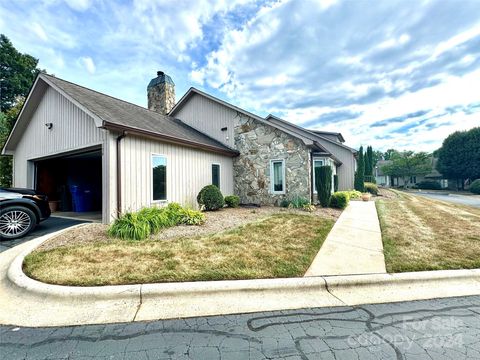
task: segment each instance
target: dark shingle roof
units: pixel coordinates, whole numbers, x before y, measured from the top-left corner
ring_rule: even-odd
[[[48,75],[40,74],[43,79],[57,87],[103,121],[105,128],[114,127],[123,128],[140,131],[154,136],[165,137],[172,140],[176,139],[180,142],[187,143],[193,146],[197,144],[202,147],[227,153],[236,154],[236,151],[187,125],[178,119],[155,112],[142,107],[107,95],[58,78]]]

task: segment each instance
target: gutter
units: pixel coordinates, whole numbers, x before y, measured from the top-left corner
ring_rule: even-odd
[[[124,133],[128,131],[128,134],[136,135],[157,140],[161,140],[165,142],[196,148],[199,148],[208,151],[218,153],[232,157],[235,157],[239,155],[238,151],[222,149],[217,147],[200,143],[193,141],[182,139],[176,137],[144,130],[116,124],[104,121],[102,127],[107,129]]]
[[[117,206],[117,217],[121,215],[122,203],[122,193],[121,188],[122,190],[121,173],[121,140],[127,136],[127,132],[123,131],[121,135],[119,135],[116,139],[116,174]]]

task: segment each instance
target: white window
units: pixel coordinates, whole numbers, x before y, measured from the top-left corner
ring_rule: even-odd
[[[317,169],[324,165],[324,160],[314,159],[313,162],[313,167],[314,165],[313,171],[314,169],[313,178],[313,187],[315,195],[317,193],[316,186],[316,175]]]
[[[285,194],[285,164],[284,160],[271,160],[270,172],[271,188],[271,192],[275,194]]]
[[[167,201],[167,160],[165,156],[161,155],[152,155],[152,201]]]

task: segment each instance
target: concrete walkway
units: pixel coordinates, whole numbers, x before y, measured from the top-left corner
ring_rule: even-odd
[[[365,274],[378,273],[386,273],[380,227],[374,202],[352,201],[340,216],[305,275],[306,276],[333,275]]]

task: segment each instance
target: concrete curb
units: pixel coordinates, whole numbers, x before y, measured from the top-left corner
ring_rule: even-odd
[[[14,257],[6,270],[5,297],[0,299],[0,306],[5,303],[5,309],[15,309],[16,315],[8,311],[0,315],[0,323],[24,326],[50,326],[150,320],[277,310],[333,306],[350,306],[372,303],[383,303],[480,294],[480,269],[437,271],[391,274],[373,274],[305,277],[300,278],[218,281],[148,284],[92,287],[76,287],[46,284],[29,278],[23,273],[22,266],[25,256],[50,238],[59,234],[66,229],[32,241]],[[24,305],[13,302],[23,301]]]

